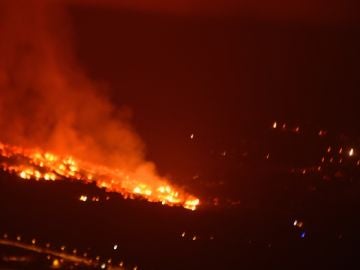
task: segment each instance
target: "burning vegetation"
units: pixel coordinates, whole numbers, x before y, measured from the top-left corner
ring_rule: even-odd
[[[1,168],[5,171],[16,174],[23,179],[28,180],[41,180],[52,181],[68,179],[82,181],[88,183],[95,182],[98,187],[103,188],[110,192],[115,192],[119,193],[126,198],[135,198],[140,197],[144,198],[150,202],[160,202],[165,205],[174,206],[181,206],[187,209],[195,210],[199,203],[198,199],[170,185],[165,181],[152,182],[151,184],[142,181],[130,173],[123,171],[76,160],[72,157],[61,157],[48,152],[0,144]]]
[[[143,197],[152,202],[160,202],[167,205],[181,205],[186,208],[195,210],[200,200],[175,188],[157,173],[154,164],[146,160],[144,144],[131,126],[128,111],[112,104],[108,91],[89,78],[86,73],[77,63],[72,47],[70,26],[65,5],[59,1],[35,0],[30,2],[26,0],[0,2],[0,38],[7,41],[0,44],[0,127],[1,131],[0,140],[6,144],[0,144],[1,169],[15,174],[24,179],[46,180],[51,181],[67,178],[88,182],[95,182],[98,186],[130,198]]]

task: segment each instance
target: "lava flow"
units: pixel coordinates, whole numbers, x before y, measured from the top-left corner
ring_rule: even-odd
[[[148,181],[144,182],[127,172],[74,159],[72,156],[65,157],[61,157],[52,153],[43,151],[36,149],[27,149],[20,147],[12,146],[0,143],[0,168],[5,171],[16,174],[22,179],[31,180],[41,180],[52,181],[68,179],[82,181],[86,183],[95,182],[98,187],[103,188],[110,192],[115,192],[120,193],[123,197],[132,199],[139,198],[143,198],[150,202],[160,202],[164,205],[173,206],[181,206],[187,209],[195,210],[199,204],[199,199],[180,190],[170,185],[164,180],[159,180],[149,184]]]

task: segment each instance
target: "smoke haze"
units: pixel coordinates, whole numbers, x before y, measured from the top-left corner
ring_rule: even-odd
[[[105,95],[105,91],[89,78],[77,64],[72,54],[71,33],[67,18],[66,11],[59,2],[40,0],[33,1],[23,0],[1,2],[0,54],[0,126],[1,130],[0,137],[2,142],[30,147],[38,147],[63,155],[72,155],[83,160],[109,165],[136,172],[149,178],[155,177],[153,164],[144,161],[143,144],[129,123],[127,113],[114,108]]]

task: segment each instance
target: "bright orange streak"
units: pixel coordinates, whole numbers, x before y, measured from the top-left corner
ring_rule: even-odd
[[[3,161],[0,165],[3,170],[16,174],[23,179],[30,180],[41,180],[52,181],[61,180],[68,178],[79,180],[85,182],[95,182],[98,187],[107,189],[107,191],[119,193],[126,198],[135,198],[140,197],[144,198],[150,202],[160,202],[164,205],[175,206],[181,206],[187,209],[195,210],[200,203],[199,199],[180,190],[168,184],[166,180],[156,181],[142,181],[131,176],[131,174],[120,170],[76,160],[72,157],[61,157],[52,153],[31,149],[26,149],[19,147],[2,144],[0,142],[0,155]]]

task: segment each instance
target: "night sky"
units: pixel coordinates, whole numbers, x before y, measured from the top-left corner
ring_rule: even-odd
[[[353,10],[349,9],[345,16],[339,4],[329,12],[330,6],[320,1],[322,9],[314,7],[298,11],[296,17],[289,3],[283,7],[276,5],[264,12],[254,4],[249,6],[255,9],[247,15],[241,11],[211,16],[205,12],[175,14],[171,12],[154,12],[132,9],[88,6],[71,8],[77,54],[88,73],[108,86],[113,102],[122,106],[128,106],[133,113],[133,123],[146,142],[150,157],[159,161],[159,168],[172,172],[197,166],[202,161],[189,159],[192,153],[186,140],[191,132],[199,135],[201,140],[224,147],[238,146],[239,136],[255,134],[275,120],[310,125],[316,128],[331,129],[339,133],[358,134],[356,120],[359,113],[358,100],[359,76],[359,25]]]

